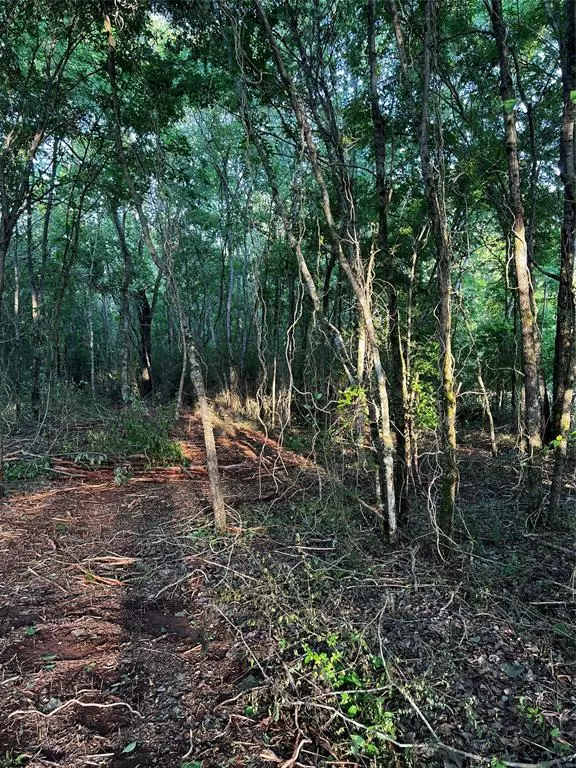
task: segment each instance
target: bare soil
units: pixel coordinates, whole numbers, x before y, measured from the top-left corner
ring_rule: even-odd
[[[492,459],[479,442],[461,453],[461,504],[469,530],[465,545],[448,566],[436,560],[433,534],[425,533],[412,546],[386,554],[367,511],[353,504],[344,516],[320,469],[245,426],[224,425],[219,431],[218,448],[231,515],[229,537],[213,538],[200,428],[192,417],[177,427],[189,467],[140,469],[124,485],[116,485],[112,468],[75,472],[11,496],[0,506],[0,766],[97,766],[112,768],[258,766],[463,765],[493,758],[526,763],[570,764],[576,751],[576,612],[574,575],[576,546],[567,536],[527,534],[514,507],[516,477],[510,458]],[[365,638],[344,661],[373,686],[378,678],[394,721],[376,755],[354,748],[354,735],[371,725],[361,711],[344,708],[321,657],[358,632]],[[367,671],[370,659],[378,657],[385,671]],[[374,701],[357,697],[360,706],[373,713]],[[393,742],[432,745],[406,750]]]

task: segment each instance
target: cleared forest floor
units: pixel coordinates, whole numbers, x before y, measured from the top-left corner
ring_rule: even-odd
[[[231,515],[229,536],[213,537],[199,425],[188,418],[177,429],[189,467],[141,469],[125,479],[111,468],[62,470],[57,479],[13,495],[0,505],[0,766],[215,768],[225,766],[370,766],[435,765],[460,768],[486,758],[499,768],[499,760],[560,765],[576,762],[576,546],[562,536],[526,534],[513,501],[517,479],[510,456],[493,460],[480,446],[461,450],[461,507],[470,533],[449,567],[437,562],[433,538],[424,532],[414,546],[388,554],[378,540],[370,513],[331,487],[320,469],[246,427],[225,426],[218,430],[219,453]]]

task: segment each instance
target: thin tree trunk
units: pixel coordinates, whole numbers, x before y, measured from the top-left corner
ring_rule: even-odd
[[[439,364],[441,385],[440,408],[442,460],[442,483],[441,498],[437,519],[442,550],[447,552],[452,537],[455,501],[458,478],[456,428],[456,401],[452,344],[452,286],[451,282],[452,248],[446,212],[444,181],[444,172],[441,154],[441,127],[440,114],[436,115],[439,135],[435,137],[435,156],[433,160],[430,150],[430,103],[437,45],[436,0],[425,0],[425,31],[423,51],[423,75],[419,129],[419,147],[424,188],[436,249],[437,264],[436,268],[439,299],[438,313]],[[410,71],[398,11],[394,0],[389,0],[388,4],[391,14],[403,79],[413,119],[418,124],[416,104],[410,88]]]
[[[111,216],[119,238],[120,248],[123,258],[123,278],[121,287],[119,320],[120,334],[120,375],[122,404],[127,405],[131,398],[130,373],[130,285],[132,277],[132,254],[127,242],[125,234],[125,212],[121,220],[119,215],[117,205],[113,204],[111,208]]]
[[[89,340],[90,362],[90,388],[92,400],[95,400],[96,396],[96,381],[95,358],[95,346],[94,327],[93,306],[91,294],[88,298],[88,318]]]
[[[109,17],[105,16],[105,24],[108,34],[107,70],[110,83],[114,114],[114,134],[117,157],[139,218],[143,239],[156,266],[162,272],[166,272],[169,286],[180,322],[183,327],[183,343],[185,357],[189,357],[191,379],[198,399],[207,457],[207,467],[211,490],[215,529],[224,532],[227,523],[226,510],[220,479],[218,461],[212,420],[197,352],[185,323],[179,291],[170,262],[170,258],[166,259],[164,264],[151,236],[148,220],[145,214],[142,199],[129,170],[122,142],[120,105],[117,86],[115,53],[116,45]]]
[[[235,367],[232,339],[232,302],[233,298],[235,277],[234,272],[234,254],[228,243],[227,253],[228,251],[229,267],[228,286],[226,304],[226,339],[228,355],[228,382],[229,390],[231,395],[236,392],[237,386],[237,375]]]
[[[438,524],[447,546],[452,536],[455,498],[458,479],[456,429],[456,402],[452,345],[452,287],[451,282],[452,250],[446,212],[443,169],[440,151],[436,153],[436,162],[432,161],[429,146],[429,107],[433,61],[436,51],[436,35],[435,0],[426,0],[422,106],[420,130],[420,155],[426,195],[437,252],[437,276],[439,296],[438,333],[440,348],[439,362],[442,388],[441,403],[441,423],[443,462],[442,497],[438,515]]]
[[[393,279],[393,255],[388,243],[388,211],[391,195],[386,166],[387,149],[386,144],[387,128],[386,119],[381,110],[378,87],[376,43],[376,0],[369,0],[367,5],[369,78],[370,88],[370,103],[373,129],[378,211],[378,228],[377,241],[380,258],[387,281],[389,327],[389,341],[391,353],[390,380],[390,401],[392,422],[396,439],[396,459],[395,468],[396,496],[398,500],[400,521],[405,522],[408,515],[408,491],[407,484],[410,462],[407,423],[407,404],[406,367],[401,340],[397,294]]]
[[[515,106],[515,96],[509,66],[509,52],[506,40],[507,31],[504,25],[501,0],[493,0],[488,8],[497,47],[500,70],[500,91],[502,102],[508,173],[509,205],[513,218],[512,231],[514,262],[522,346],[525,401],[525,412],[524,423],[528,460],[527,464],[530,520],[535,523],[540,513],[541,501],[541,422],[542,408],[540,392],[540,376],[538,363],[540,358],[538,327],[534,313],[535,303],[529,265],[521,184]]]
[[[152,367],[152,340],[151,333],[153,314],[153,306],[149,302],[145,288],[141,288],[137,295],[139,308],[138,312],[140,335],[140,392],[143,397],[148,397],[152,392],[154,387]]]
[[[305,149],[320,192],[322,208],[334,247],[342,270],[345,274],[354,293],[365,324],[367,339],[372,357],[377,385],[379,413],[379,427],[385,473],[385,486],[383,490],[385,499],[388,536],[391,542],[395,542],[397,533],[396,514],[396,502],[394,478],[394,448],[390,420],[387,384],[381,360],[379,346],[368,296],[362,275],[357,273],[345,254],[337,229],[333,215],[328,190],[317,151],[308,117],[292,80],[285,67],[277,42],[266,15],[259,0],[255,0],[256,9],[263,30],[270,46],[277,70],[288,96],[302,135]]]
[[[576,73],[576,0],[565,0],[565,36],[562,60],[562,74],[564,103],[560,147],[560,167],[564,190],[563,220],[561,230],[561,253],[556,332],[554,368],[553,420],[556,446],[554,467],[550,497],[549,518],[552,524],[557,526],[567,522],[562,519],[561,510],[563,483],[563,471],[566,463],[573,397],[576,360],[575,346],[576,316],[574,282],[574,267],[576,255],[576,163],[575,159]]]
[[[15,357],[15,399],[16,417],[19,422],[21,416],[22,388],[22,355],[20,329],[20,271],[18,247],[19,243],[18,233],[16,231],[14,241],[14,303],[13,307],[14,313]]]
[[[32,342],[33,348],[31,393],[30,398],[32,413],[35,420],[39,420],[41,407],[41,385],[40,381],[41,375],[42,336],[41,321],[41,303],[38,282],[34,267],[33,246],[32,212],[30,200],[28,196],[26,208],[26,255],[30,285],[31,301],[32,333]]]

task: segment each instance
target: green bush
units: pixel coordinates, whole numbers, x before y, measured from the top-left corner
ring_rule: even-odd
[[[182,463],[184,458],[180,445],[170,438],[170,428],[173,422],[173,417],[168,409],[162,408],[150,412],[140,403],[136,403],[121,412],[107,423],[104,429],[89,432],[88,439],[90,449],[110,456],[125,458],[136,455],[144,455],[150,464],[161,464]]]
[[[14,461],[7,461],[4,466],[4,474],[5,480],[9,483],[32,480],[45,476],[50,473],[50,461],[48,457],[40,457],[29,460],[21,459]]]

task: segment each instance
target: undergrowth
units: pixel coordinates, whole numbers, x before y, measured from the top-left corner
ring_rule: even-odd
[[[550,763],[576,750],[570,711],[570,690],[545,698],[535,681],[546,678],[545,655],[552,654],[557,661],[571,658],[567,637],[555,631],[558,621],[534,609],[531,616],[536,632],[515,609],[520,600],[497,604],[493,592],[500,591],[502,574],[514,562],[504,542],[491,555],[490,569],[464,555],[446,570],[429,555],[430,549],[384,553],[376,525],[342,488],[324,498],[242,509],[243,535],[231,541],[195,536],[189,539],[198,549],[209,548],[211,560],[218,551],[227,570],[233,554],[234,573],[217,571],[216,599],[226,616],[241,617],[242,632],[248,637],[260,637],[267,648],[264,671],[274,683],[256,688],[245,701],[245,715],[256,720],[264,717],[312,737],[314,747],[303,746],[302,763],[326,767],[337,762],[370,768],[438,766],[461,761],[464,749],[476,754],[477,764],[502,768],[508,760]],[[517,559],[529,570],[530,550],[524,539]],[[523,583],[511,580],[505,589],[522,595]],[[547,600],[546,586],[535,598]],[[258,674],[255,645],[252,668]],[[288,756],[294,746],[286,743],[284,750]]]
[[[149,464],[162,464],[183,463],[184,457],[180,445],[170,438],[170,429],[174,421],[171,407],[160,407],[151,412],[142,404],[137,402],[115,415],[99,429],[90,430],[87,436],[88,450],[110,457],[129,458],[133,456],[144,456]]]

